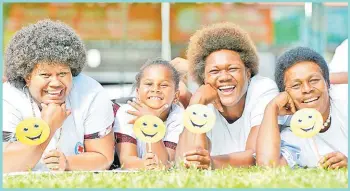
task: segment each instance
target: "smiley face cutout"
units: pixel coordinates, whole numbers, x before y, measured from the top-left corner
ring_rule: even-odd
[[[162,140],[165,135],[166,130],[164,122],[159,118],[155,116],[149,115],[144,115],[135,121],[133,129],[135,134],[137,138],[147,143],[154,143],[159,141]]]
[[[38,145],[44,142],[48,139],[50,133],[50,129],[48,125],[44,120],[37,118],[27,118],[19,123],[16,128],[16,133],[15,133],[17,140],[24,144],[29,145]]]
[[[185,110],[183,118],[184,122],[184,125],[190,132],[199,134],[208,132],[212,129],[215,123],[216,118],[214,114],[210,109],[210,108],[204,105],[199,104],[195,104],[190,106]]]
[[[306,138],[310,138],[320,132],[320,131],[323,127],[323,119],[321,113],[315,109],[307,108],[303,108],[305,109],[298,110],[292,117],[290,124],[291,129],[293,133],[299,137]]]

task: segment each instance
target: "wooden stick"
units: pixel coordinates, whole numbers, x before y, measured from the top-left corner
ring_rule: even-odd
[[[312,137],[312,140],[314,147],[315,148],[318,159],[318,162],[320,160],[321,156],[320,156],[318,148],[315,141],[314,137]]]
[[[148,143],[148,148],[149,146],[148,151],[148,152],[152,152],[151,144],[153,143]]]

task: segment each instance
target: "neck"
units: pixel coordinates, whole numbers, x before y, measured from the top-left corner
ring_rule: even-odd
[[[326,111],[323,113],[322,114],[323,121],[322,126],[327,120],[329,116],[330,118],[331,112],[331,107],[329,99],[327,105],[328,105]],[[326,132],[329,129],[331,125],[331,120],[330,120],[327,126],[323,126],[323,129],[321,129],[320,133]]]
[[[244,111],[244,109],[246,98],[246,94],[248,93],[245,93],[241,98],[239,101],[239,102],[232,106],[223,106],[224,112],[222,114],[223,116],[226,120],[235,121],[241,117]]]

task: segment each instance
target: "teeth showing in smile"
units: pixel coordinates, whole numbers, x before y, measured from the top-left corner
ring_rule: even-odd
[[[303,103],[309,103],[315,101],[319,99],[319,97],[313,97],[315,98],[311,98],[303,101]]]
[[[33,141],[37,139],[41,139],[40,138],[42,134],[41,132],[38,136],[34,137],[30,137],[26,136],[27,138],[33,140]]]
[[[63,90],[59,90],[57,91],[43,91],[46,93],[50,95],[60,95],[62,91]]]
[[[236,86],[223,86],[219,87],[220,92],[221,91],[225,91],[224,92],[233,90],[235,87]]]
[[[155,100],[162,100],[160,97],[152,96],[148,99]]]

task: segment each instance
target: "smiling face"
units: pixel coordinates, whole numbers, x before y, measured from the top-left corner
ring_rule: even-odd
[[[293,100],[297,109],[297,110],[305,108],[313,108],[319,111],[322,115],[327,112],[330,104],[327,83],[323,77],[322,72],[319,66],[312,62],[301,62],[296,64],[295,64],[286,70],[284,78],[285,88]],[[326,116],[328,117],[328,113]]]
[[[208,83],[217,88],[221,103],[225,106],[233,106],[237,104],[243,97],[247,93],[248,84],[251,74],[249,70],[245,66],[237,52],[229,50],[220,50],[210,54],[206,59],[205,71],[205,83]]]
[[[29,145],[38,145],[46,141],[49,136],[50,132],[50,129],[46,122],[38,118],[29,118],[22,121],[17,125],[16,130],[16,136],[17,140],[24,144]]]
[[[149,115],[144,115],[136,120],[136,121],[133,128],[135,134],[137,138],[147,143],[154,143],[159,141],[162,140],[165,135],[166,128],[162,120],[159,118],[155,116]]]
[[[296,135],[303,138],[309,138],[319,133],[323,126],[323,122],[322,115],[317,110],[308,108],[307,108],[299,110],[295,113],[294,114],[291,120],[290,124],[292,132]]]
[[[143,74],[140,80],[140,84],[137,89],[137,96],[141,102],[153,109],[158,109],[166,104],[171,105],[179,96],[179,92],[175,90],[175,83],[172,77],[172,73],[167,67],[159,65],[153,65],[144,69]]]
[[[215,123],[216,118],[213,112],[207,106],[199,104],[195,104],[190,106],[186,108],[183,119],[184,121],[184,125],[190,132],[199,134],[209,132],[213,127]]]
[[[66,98],[70,91],[72,86],[72,74],[70,69],[67,65],[61,64],[53,64],[41,63],[37,64],[31,73],[26,79],[26,83],[29,89],[29,91],[37,103],[46,103],[53,102],[59,104],[64,103]]]

